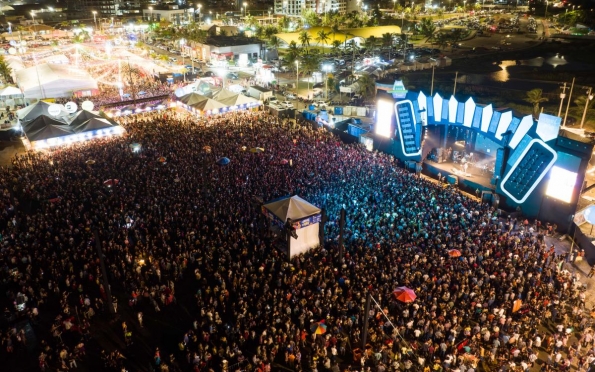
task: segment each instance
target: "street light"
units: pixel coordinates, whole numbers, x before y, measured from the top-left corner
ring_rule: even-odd
[[[95,28],[96,32],[97,30],[97,21],[96,19],[97,11],[92,11],[94,20]]]
[[[299,75],[299,60],[297,60],[295,61],[296,67],[296,99],[298,95],[298,91]]]
[[[248,6],[247,2],[245,2],[243,3],[244,11],[244,16],[247,16],[247,4]]]
[[[30,11],[32,12],[30,13],[32,17],[33,24],[35,24],[35,13],[34,11]]]
[[[197,4],[198,20],[199,25],[200,25],[200,21],[201,21],[200,17],[200,13],[202,6],[201,4]]]
[[[546,0],[546,5],[544,17],[547,21],[547,11],[549,3],[549,2],[550,1]]]
[[[153,21],[153,7],[149,7],[148,9],[150,10],[150,21]]]
[[[328,92],[328,73],[331,69],[331,66],[329,65],[323,65],[323,70],[325,73],[325,85],[326,97],[327,101],[329,99]]]
[[[586,100],[584,109],[581,122],[581,128],[580,126],[581,130],[583,127],[586,115],[590,101],[594,98],[594,95],[592,93],[592,88],[590,87],[589,86],[588,91],[586,96]]]

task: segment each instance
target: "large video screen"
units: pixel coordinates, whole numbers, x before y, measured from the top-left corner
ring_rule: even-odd
[[[379,100],[377,106],[377,110],[375,132],[376,134],[381,135],[385,137],[390,138],[392,133],[392,122],[393,110],[394,110],[392,102],[385,100]]]
[[[550,172],[550,179],[546,191],[546,195],[568,203],[570,203],[576,184],[578,174],[558,166],[553,166]]]
[[[491,157],[495,157],[497,153],[498,148],[500,148],[500,145],[486,137],[480,134],[477,134],[475,145],[475,151],[482,153]]]

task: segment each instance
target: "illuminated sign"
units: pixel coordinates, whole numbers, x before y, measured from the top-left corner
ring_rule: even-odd
[[[377,120],[375,128],[375,133],[385,137],[390,138],[392,133],[392,114],[393,106],[391,102],[383,100],[379,100],[377,107]]]
[[[550,172],[550,179],[546,191],[546,195],[568,203],[570,203],[576,184],[578,173],[570,171],[557,166],[553,166]]]
[[[421,149],[416,140],[416,121],[414,113],[414,108],[412,102],[409,100],[405,100],[395,103],[395,109],[396,119],[402,150],[404,155],[409,157],[421,155]]]
[[[533,139],[523,151],[503,180],[501,184],[502,192],[509,197],[516,203],[521,204],[525,202],[526,200],[544,177],[556,161],[557,159],[557,153],[550,147],[542,141],[538,139]],[[541,147],[542,150],[551,152],[552,156],[549,162],[524,194],[519,198],[515,197],[507,188],[507,184],[510,178],[515,172],[519,166],[520,163],[524,161],[530,161],[524,156],[531,150],[533,146]]]

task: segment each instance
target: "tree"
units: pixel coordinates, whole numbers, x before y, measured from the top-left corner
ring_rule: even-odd
[[[12,80],[12,69],[5,60],[4,55],[0,55],[0,75],[5,83],[11,82]]]
[[[317,33],[316,42],[317,40],[317,45],[323,44],[327,44],[328,40],[330,39],[329,37],[330,33],[328,33],[323,30],[319,30]]]
[[[426,38],[426,42],[434,37],[436,31],[436,27],[434,23],[431,18],[427,17],[422,18],[420,25],[421,27],[421,34]]]
[[[341,41],[337,40],[333,40],[332,43],[332,48],[333,54],[339,54],[339,49],[342,43]]]
[[[375,94],[375,80],[369,75],[362,75],[357,81],[358,85],[359,83],[361,93],[364,98],[364,100],[368,100],[372,98]]]
[[[274,35],[269,39],[268,44],[271,49],[278,49],[281,43],[281,40],[276,36]]]
[[[319,26],[321,24],[321,20],[317,13],[310,9],[305,9],[302,13],[302,17],[307,25],[311,27]]]
[[[527,92],[527,96],[524,100],[529,103],[533,105],[533,117],[536,118],[539,116],[540,108],[540,104],[543,102],[547,102],[549,98],[543,97],[542,93],[542,89],[534,89]]]
[[[290,26],[290,18],[285,15],[279,19],[278,24],[281,29],[281,30],[286,31]]]
[[[307,53],[308,53],[308,49],[310,45],[310,42],[312,38],[308,31],[304,30],[305,31],[301,31],[298,38],[303,48],[305,48],[306,52]]]
[[[585,103],[587,106],[586,121],[589,121],[589,118],[595,117],[595,100],[593,99],[587,101],[587,95],[577,97],[573,102],[576,104],[576,107],[572,107],[570,111],[573,116],[580,120],[582,119],[583,111],[584,113]],[[0,74],[1,72],[1,66],[0,68]]]

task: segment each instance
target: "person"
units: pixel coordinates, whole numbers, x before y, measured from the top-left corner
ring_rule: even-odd
[[[142,312],[138,312],[137,315],[137,319],[138,317],[139,324],[142,329],[143,325],[143,314]]]

